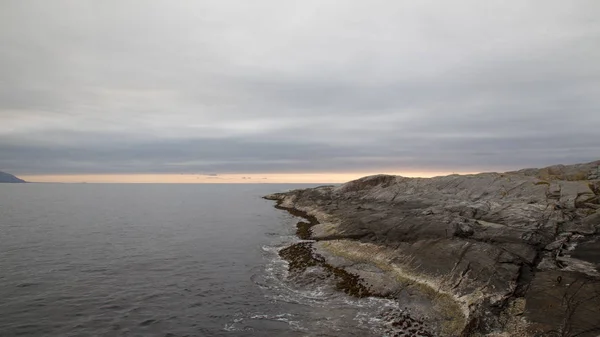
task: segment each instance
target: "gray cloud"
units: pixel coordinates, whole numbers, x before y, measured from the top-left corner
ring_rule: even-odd
[[[426,170],[497,170],[595,160],[600,152],[600,45],[599,3],[595,1],[523,1],[517,2],[463,0],[451,4],[441,1],[304,1],[300,3],[279,1],[187,2],[149,1],[3,1],[0,11],[0,169],[20,174],[70,173],[212,173],[325,172]]]

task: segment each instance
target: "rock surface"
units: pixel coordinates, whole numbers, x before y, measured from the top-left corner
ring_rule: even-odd
[[[600,183],[599,179],[600,161],[590,163],[567,166],[559,165],[541,169],[528,169],[504,173],[485,173],[473,175],[454,175],[431,178],[409,178],[385,175],[368,176],[336,187],[327,186],[270,195],[265,198],[277,201],[280,208],[309,219],[298,228],[304,239],[315,240],[308,251],[332,268],[342,269],[357,278],[367,294],[396,298],[422,317],[427,315],[431,334],[445,336],[600,336]]]
[[[0,183],[25,183],[25,181],[16,177],[16,176],[3,172],[0,171]]]

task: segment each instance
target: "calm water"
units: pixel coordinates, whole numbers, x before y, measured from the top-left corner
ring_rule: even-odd
[[[300,282],[288,279],[286,264],[276,255],[279,249],[297,240],[293,234],[297,219],[272,207],[274,203],[259,198],[266,194],[309,185],[140,185],[82,184],[72,185],[50,184],[0,184],[0,336],[379,336],[381,332],[377,314],[392,304],[384,300],[350,298],[333,290],[328,283]]]

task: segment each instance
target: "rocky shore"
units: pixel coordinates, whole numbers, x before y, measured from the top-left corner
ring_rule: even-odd
[[[426,178],[409,178],[385,175],[365,177],[336,187],[326,186],[269,195],[264,198],[277,201],[277,207],[307,219],[298,224],[298,237],[307,240],[282,250],[279,254],[289,262],[290,273],[303,273],[309,268],[322,268],[335,278],[338,289],[354,296],[381,296],[395,299],[403,309],[386,315],[391,336],[600,336],[600,162],[499,173],[487,173]]]

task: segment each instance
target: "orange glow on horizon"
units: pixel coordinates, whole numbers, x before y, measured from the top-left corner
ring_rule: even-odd
[[[21,178],[29,182],[64,183],[183,183],[300,183],[342,183],[369,175],[380,174],[372,172],[361,172],[357,173],[301,173],[295,174],[291,173],[239,174],[224,174],[215,176],[192,174],[74,174],[70,175],[66,174],[60,175],[20,175]],[[387,174],[400,175],[406,177],[429,177],[445,175],[455,173],[468,174],[476,172],[425,172],[383,172]]]

